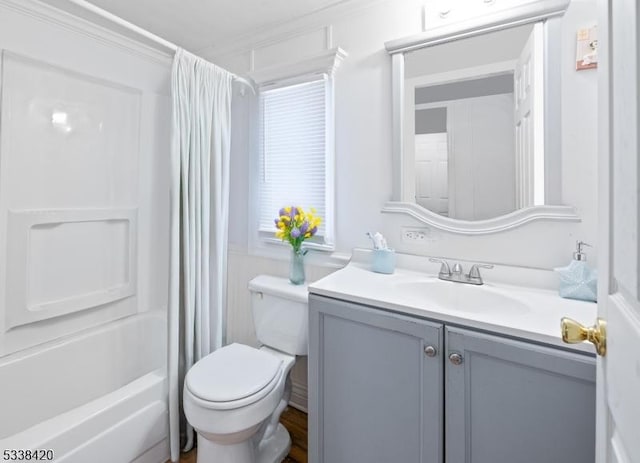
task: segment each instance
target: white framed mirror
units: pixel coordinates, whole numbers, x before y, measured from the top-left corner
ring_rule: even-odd
[[[505,7],[482,14],[450,21],[445,17],[421,34],[385,43],[393,64],[394,165],[393,200],[385,205],[383,212],[408,214],[429,225],[451,232],[474,234],[498,232],[538,219],[578,221],[574,208],[563,204],[561,179],[560,28],[559,20],[570,0],[543,0]]]

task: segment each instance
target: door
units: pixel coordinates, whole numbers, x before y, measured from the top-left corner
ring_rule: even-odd
[[[309,344],[309,458],[311,463],[442,463],[443,424],[442,359],[441,355],[442,325],[435,324],[342,301],[310,295]]]
[[[640,284],[638,268],[640,263],[638,240],[639,226],[639,176],[638,103],[639,53],[638,32],[640,8],[636,0],[608,0],[601,2],[599,83],[600,131],[600,206],[601,220],[599,248],[599,317],[607,322],[606,343],[606,355],[599,358],[598,377],[597,462],[602,463],[640,463],[640,319]]]
[[[446,327],[445,344],[445,451],[447,463],[561,463],[593,463],[595,459],[595,387],[596,371],[594,357],[515,340],[450,327]]]
[[[415,136],[416,188],[416,203],[431,211],[445,216],[449,215],[448,153],[447,132],[439,133],[420,134]]]
[[[516,209],[544,204],[544,90],[543,85],[544,81],[543,54],[544,43],[542,23],[536,23],[527,42],[524,47],[518,60],[514,73],[515,126],[516,158]]]

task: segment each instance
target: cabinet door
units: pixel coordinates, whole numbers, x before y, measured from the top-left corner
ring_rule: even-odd
[[[595,359],[591,357],[504,338],[447,327],[445,344],[448,357],[445,362],[446,462],[453,463],[593,463],[595,459]]]
[[[309,455],[311,463],[442,463],[443,431],[443,396],[442,325],[436,324],[354,304],[322,297],[310,295],[309,369]],[[428,347],[436,349],[434,354]]]

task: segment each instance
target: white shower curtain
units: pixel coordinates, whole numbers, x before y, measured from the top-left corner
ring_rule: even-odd
[[[223,309],[225,304],[229,179],[230,119],[233,75],[226,71],[179,48],[174,59],[172,73],[172,100],[173,104],[171,146],[172,189],[171,202],[171,260],[169,302],[169,404],[171,459],[178,462],[180,450],[180,371],[185,372],[199,359],[221,346],[222,340]],[[193,429],[187,425],[185,451],[193,445]]]

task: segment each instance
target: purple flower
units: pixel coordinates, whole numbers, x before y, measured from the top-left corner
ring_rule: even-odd
[[[285,208],[281,208],[279,211],[279,216],[287,215],[286,214]]]
[[[298,211],[297,207],[293,206],[291,208],[290,217],[293,221],[295,217],[298,213]]]
[[[301,233],[301,230],[297,228],[293,228],[291,231],[291,236],[292,238],[296,238],[300,237]]]
[[[281,219],[274,219],[274,222],[277,227],[278,225],[278,224],[280,220]]]
[[[310,231],[309,229],[309,233],[313,236],[317,231],[318,230],[316,226],[314,226]]]
[[[300,229],[301,234],[305,234],[309,228],[309,222],[305,220],[301,226]]]

